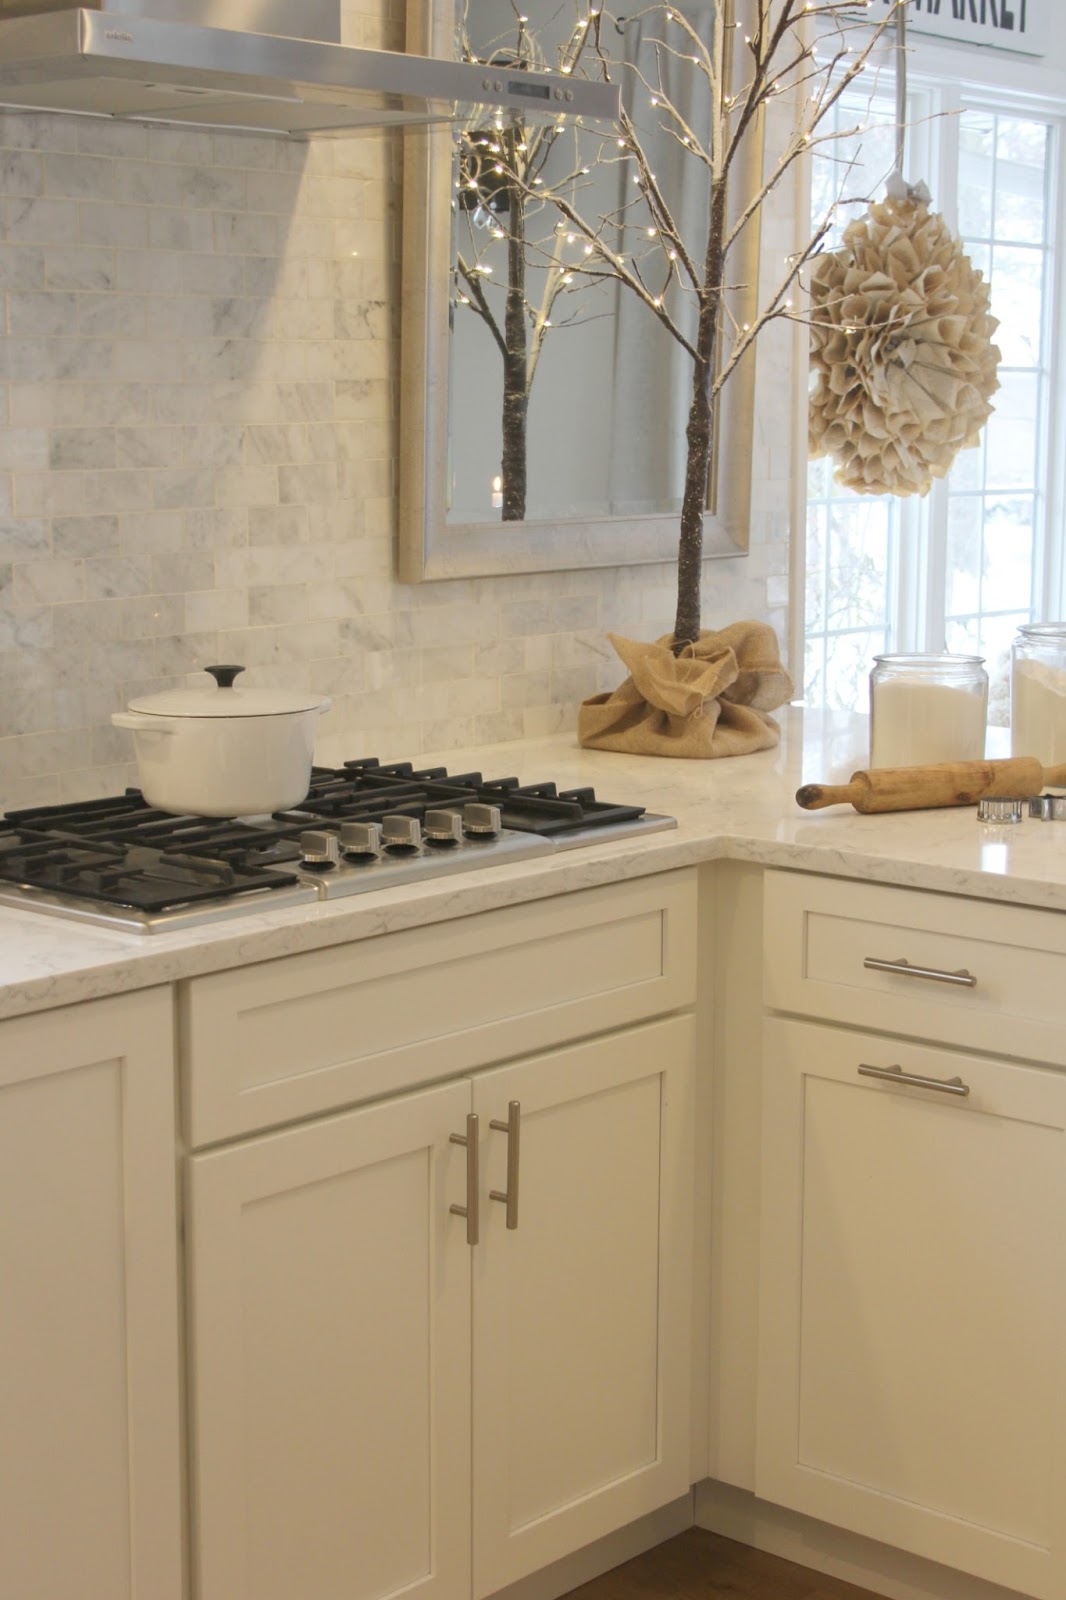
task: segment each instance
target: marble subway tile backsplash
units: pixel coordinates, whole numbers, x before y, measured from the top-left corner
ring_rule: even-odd
[[[421,750],[543,734],[574,726],[576,702],[621,677],[605,632],[663,633],[673,622],[673,573],[667,568],[603,570],[404,586],[395,581],[400,145],[394,134],[295,146],[275,140],[0,110],[0,810],[108,793],[136,781],[130,737],[108,719],[133,695],[170,686],[215,660],[243,661],[257,684],[295,684],[331,695],[335,706],[322,725],[324,758],[375,752],[395,758]],[[779,372],[761,385],[758,487],[750,556],[708,565],[706,626],[749,614],[770,618],[785,637],[788,569],[789,419]],[[344,4],[350,41],[395,47],[403,41],[392,0]]]

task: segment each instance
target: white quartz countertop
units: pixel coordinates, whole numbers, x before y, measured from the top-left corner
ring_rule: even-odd
[[[417,758],[420,766],[439,762],[459,771],[481,768],[487,778],[512,775],[527,783],[552,778],[561,787],[593,785],[601,799],[639,804],[677,817],[678,829],[316,905],[272,910],[179,931],[142,936],[37,913],[0,907],[0,1017],[12,1016],[427,924],[534,899],[723,858],[1066,911],[1066,821],[991,827],[977,823],[974,807],[861,817],[848,806],[808,814],[795,805],[794,792],[804,781],[845,781],[853,770],[866,765],[866,718],[816,715],[792,707],[782,716],[783,738],[778,750],[712,762],[641,758],[581,750],[571,734]],[[322,752],[326,762],[340,759],[340,752]]]

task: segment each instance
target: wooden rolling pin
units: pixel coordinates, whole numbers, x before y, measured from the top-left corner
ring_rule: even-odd
[[[1045,768],[1033,757],[1016,757],[1004,759],[856,771],[846,785],[805,784],[796,792],[796,800],[803,809],[817,809],[849,802],[859,813],[866,814],[974,804],[983,797],[1026,798],[1039,794],[1046,786],[1066,787],[1066,764]]]

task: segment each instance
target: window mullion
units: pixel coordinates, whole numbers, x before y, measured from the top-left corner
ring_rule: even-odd
[[[1049,232],[1053,250],[1045,328],[1047,363],[1051,377],[1046,390],[1046,409],[1039,456],[1043,489],[1039,537],[1042,543],[1041,557],[1035,575],[1034,616],[1050,619],[1066,618],[1066,459],[1062,450],[1053,449],[1050,442],[1061,438],[1066,421],[1066,343],[1061,322],[1066,311],[1066,208],[1061,193],[1063,170],[1063,124],[1057,123],[1051,145],[1051,169],[1047,190],[1051,212]]]
[[[920,514],[923,525],[920,543],[924,554],[924,582],[920,586],[924,592],[914,600],[920,612],[921,632],[916,649],[939,651],[945,649],[945,618],[947,591],[947,564],[949,509],[949,497],[946,483],[942,478],[934,484]]]
[[[922,509],[919,542],[923,550],[924,570],[918,583],[923,593],[914,597],[921,632],[916,636],[915,649],[943,650],[945,646],[949,512],[949,495],[946,480],[937,479]],[[936,183],[933,204],[956,234],[958,229],[958,179],[962,98],[957,85],[948,84],[941,87],[936,99],[937,116],[933,120],[929,170]]]

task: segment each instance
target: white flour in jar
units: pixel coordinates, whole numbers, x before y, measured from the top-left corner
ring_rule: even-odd
[[[984,696],[969,689],[914,678],[898,677],[873,685],[870,767],[891,767],[983,759],[985,743],[986,708]]]
[[[1011,709],[1011,754],[1036,757],[1044,766],[1066,763],[1066,670],[1037,661],[1022,659],[1015,663],[1012,678]]]

